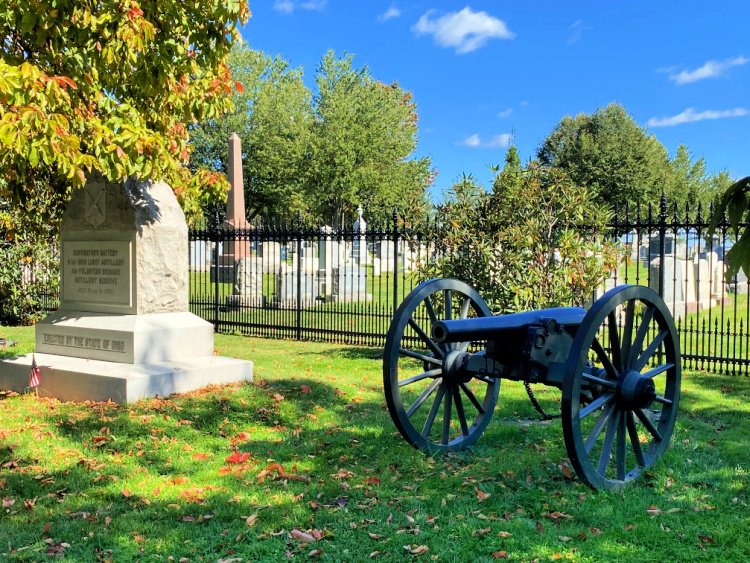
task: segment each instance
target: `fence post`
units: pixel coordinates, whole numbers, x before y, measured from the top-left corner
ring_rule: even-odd
[[[667,212],[667,200],[664,192],[662,192],[660,203],[659,228],[659,235],[660,239],[659,250],[660,262],[658,286],[658,295],[663,298],[664,294],[665,268],[665,252],[666,246],[665,244]]]
[[[302,259],[302,224],[301,211],[297,218],[297,229],[296,254],[297,266],[296,270],[297,284],[296,290],[297,294],[296,299],[296,339],[301,341],[301,310],[302,288],[302,282],[301,277],[302,271],[302,267],[301,263]]]
[[[212,226],[209,235],[209,239],[214,241],[213,257],[214,279],[214,317],[213,321],[214,327],[214,331],[218,333],[219,319],[220,280],[219,255],[219,230],[217,226]]]
[[[396,211],[394,210],[392,218],[393,222],[393,232],[394,266],[393,270],[394,274],[393,293],[393,314],[395,315],[398,304],[398,279],[399,275],[398,266],[398,244],[399,240],[398,223],[398,216]]]

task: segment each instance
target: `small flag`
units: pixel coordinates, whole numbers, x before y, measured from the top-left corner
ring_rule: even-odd
[[[29,383],[29,388],[37,388],[40,384],[40,372],[37,364],[35,359],[35,355],[33,353],[32,358],[32,363],[30,376]]]

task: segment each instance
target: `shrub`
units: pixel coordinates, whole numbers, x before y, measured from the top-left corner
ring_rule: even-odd
[[[420,269],[422,277],[454,277],[465,281],[475,287],[496,313],[502,313],[557,306],[582,305],[591,299],[594,291],[615,268],[617,259],[614,244],[605,239],[609,213],[593,203],[592,195],[584,188],[574,185],[564,172],[532,163],[524,169],[510,158],[504,169],[496,175],[492,193],[485,192],[469,177],[465,177],[453,187],[451,198],[437,209],[436,228],[429,234],[438,259]]]

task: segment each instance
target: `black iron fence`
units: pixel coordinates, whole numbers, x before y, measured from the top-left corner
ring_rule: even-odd
[[[407,228],[394,221],[383,227],[362,229],[309,228],[301,225],[269,226],[254,229],[210,228],[190,232],[190,310],[213,323],[218,332],[383,346],[392,314],[408,292],[421,281],[420,268],[437,258],[428,240],[429,225]],[[735,239],[725,222],[709,237],[710,210],[679,210],[662,202],[661,206],[627,209],[611,222],[611,237],[616,241],[620,258],[618,268],[591,297],[622,283],[648,285],[662,296],[675,317],[685,367],[709,371],[747,374],[750,370],[750,336],[747,325],[750,314],[750,281],[742,274],[728,279],[725,258]]]
[[[189,231],[190,310],[213,324],[217,332],[382,346],[394,312],[407,293],[421,281],[420,269],[437,258],[428,241],[432,226],[405,227],[394,220],[385,226],[347,229],[313,228],[298,224],[247,229],[216,227]],[[663,201],[659,207],[625,209],[611,223],[611,237],[616,241],[620,258],[618,267],[595,294],[622,283],[647,285],[660,293],[675,317],[686,368],[732,373],[750,374],[750,282],[743,273],[729,279],[725,259],[736,238],[725,222],[709,237],[710,210],[679,210]],[[39,290],[37,262],[12,252],[10,244],[0,245],[0,258],[7,266],[9,260],[19,263],[22,283],[36,290],[41,309],[53,309],[59,301],[57,280],[46,291]]]

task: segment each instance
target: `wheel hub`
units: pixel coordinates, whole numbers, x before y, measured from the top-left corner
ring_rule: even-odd
[[[470,354],[462,351],[454,350],[445,355],[443,362],[443,377],[449,381],[460,382],[467,382],[471,380],[473,376],[467,369],[468,362]]]
[[[628,371],[620,380],[617,392],[617,400],[620,406],[626,409],[646,408],[653,402],[656,396],[656,392],[654,383],[652,379],[641,375],[640,373],[633,371]]]

